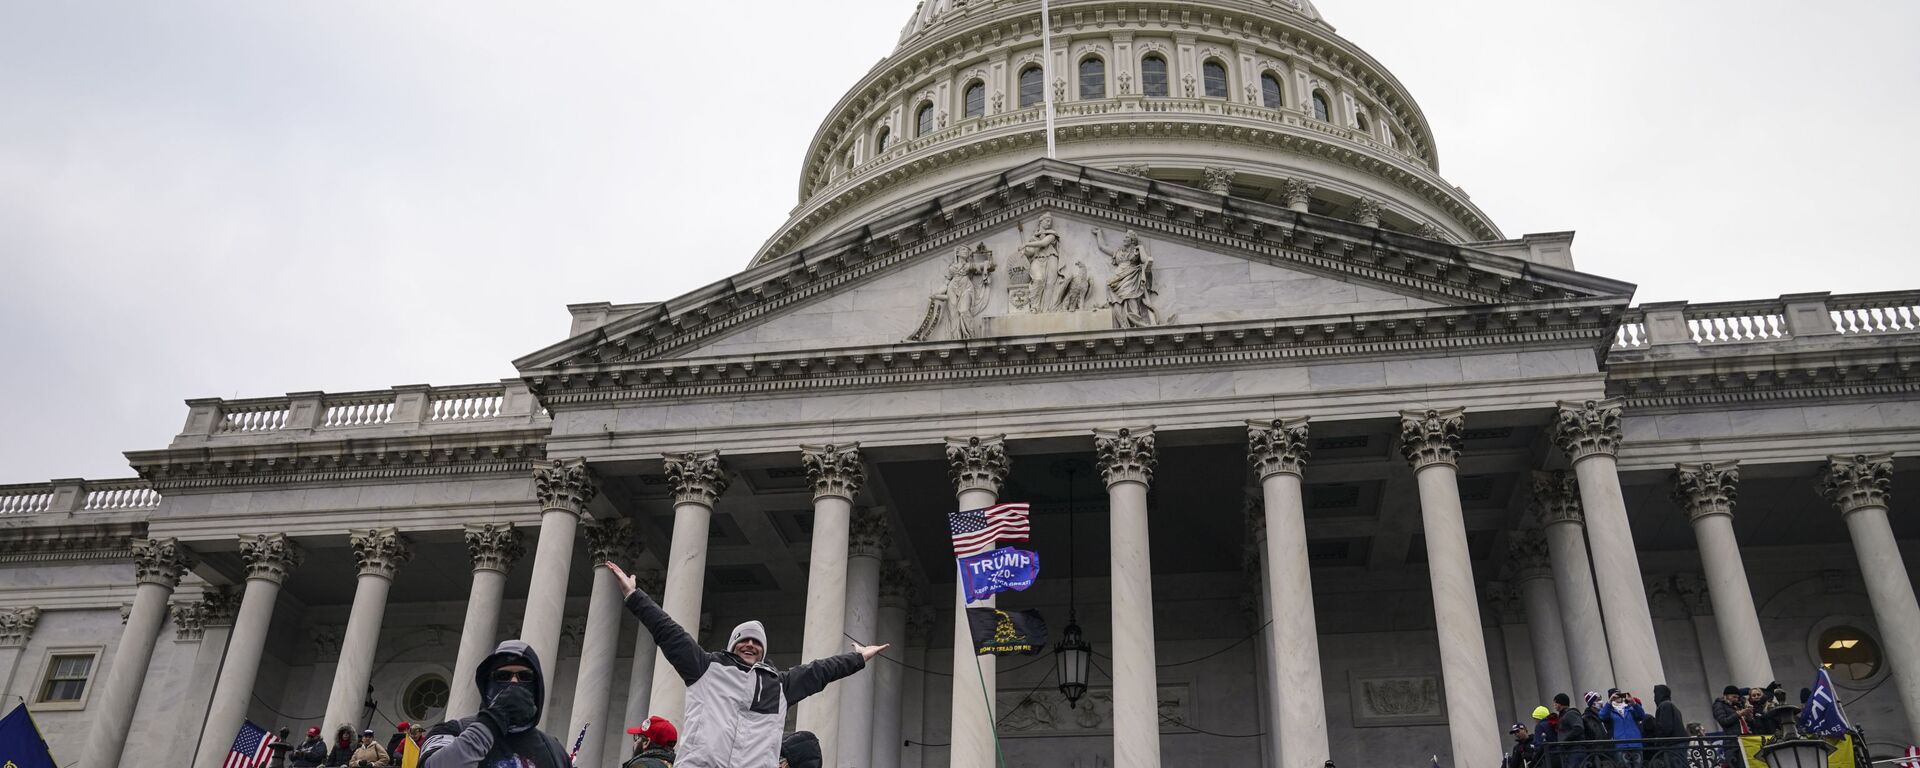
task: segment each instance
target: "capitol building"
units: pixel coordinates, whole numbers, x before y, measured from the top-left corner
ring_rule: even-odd
[[[430,723],[476,710],[475,665],[500,639],[522,637],[546,662],[545,730],[570,745],[584,728],[579,766],[615,767],[628,751],[624,729],[654,713],[679,722],[686,690],[627,611],[606,561],[620,563],[710,650],[741,620],[764,620],[778,666],[845,651],[850,641],[892,644],[881,659],[797,706],[790,726],[820,733],[829,766],[840,768],[1241,767],[1496,766],[1512,725],[1559,693],[1669,686],[1686,719],[1715,730],[1708,708],[1725,685],[1803,687],[1825,668],[1876,758],[1920,739],[1920,607],[1901,547],[1920,541],[1920,291],[1635,304],[1632,277],[1575,257],[1573,232],[1508,233],[1441,174],[1440,148],[1412,93],[1305,0],[1056,0],[1044,21],[1038,0],[923,0],[887,56],[830,107],[802,159],[793,214],[731,276],[680,296],[592,296],[504,381],[185,400],[179,433],[126,447],[130,477],[0,486],[0,692],[25,701],[61,765],[218,768],[243,720],[273,729]],[[996,605],[1040,611],[1052,636],[1037,656],[974,657],[959,595],[946,515],[999,502],[1030,502],[1040,580]],[[1085,669],[1059,664],[1054,652],[1070,622],[1091,649]]]

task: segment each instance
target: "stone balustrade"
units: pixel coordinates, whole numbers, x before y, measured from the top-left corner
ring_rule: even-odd
[[[1682,302],[1647,303],[1623,313],[1612,349],[1617,352],[1680,345],[1703,347],[1765,343],[1791,343],[1798,339],[1826,336],[1861,336],[1920,332],[1920,290],[1861,294],[1834,295],[1826,293],[1790,294],[1775,299],[1697,304]]]
[[[48,482],[0,486],[0,517],[56,513],[130,511],[158,508],[161,496],[139,477],[108,480],[61,479]]]
[[[240,399],[215,398],[188,400],[189,416],[175,446],[184,441],[219,441],[245,439],[254,442],[280,442],[307,439],[318,433],[352,432],[356,438],[367,432],[409,434],[428,429],[486,428],[530,424],[548,418],[521,380],[511,379],[495,383],[438,387],[422,385],[402,386],[386,390],[343,393],[299,392],[279,397]]]

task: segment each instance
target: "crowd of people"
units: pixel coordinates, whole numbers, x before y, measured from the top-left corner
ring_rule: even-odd
[[[1709,731],[1700,722],[1687,722],[1673,700],[1669,686],[1655,685],[1651,712],[1636,694],[1618,689],[1585,693],[1578,704],[1564,692],[1555,696],[1552,705],[1540,705],[1532,711],[1533,727],[1516,722],[1508,728],[1512,743],[1504,762],[1506,768],[1590,768],[1607,765],[1623,768],[1646,768],[1651,754],[1673,755],[1657,762],[1659,768],[1711,768],[1721,762],[1716,737],[1774,734],[1779,727],[1773,711],[1785,702],[1785,692],[1777,681],[1763,688],[1724,687],[1722,696],[1713,702],[1711,716],[1717,730]],[[1679,748],[1659,749],[1642,740],[1674,739]]]

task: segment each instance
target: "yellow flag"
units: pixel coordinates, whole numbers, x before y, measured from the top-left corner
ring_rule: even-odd
[[[403,738],[401,768],[418,768],[420,763],[420,750],[411,737]]]

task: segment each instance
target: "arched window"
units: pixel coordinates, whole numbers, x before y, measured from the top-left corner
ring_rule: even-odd
[[[1356,127],[1361,131],[1365,132],[1370,131],[1370,124],[1365,114],[1360,112],[1356,112],[1355,117]]]
[[[1274,74],[1270,72],[1261,74],[1261,88],[1262,102],[1265,107],[1272,109],[1281,109],[1284,105],[1283,93],[1280,80]]]
[[[1313,113],[1315,119],[1326,122],[1331,122],[1331,113],[1330,104],[1323,92],[1319,90],[1313,90],[1311,97]]]
[[[984,113],[985,97],[985,88],[983,83],[977,80],[968,84],[963,92],[964,98],[964,113],[967,118],[981,117]]]
[[[1209,59],[1202,65],[1204,92],[1205,96],[1212,98],[1227,98],[1228,92],[1227,71],[1224,65],[1217,60]]]
[[[931,102],[923,102],[917,110],[915,122],[916,126],[916,137],[926,136],[932,133],[934,129],[934,108]]]
[[[1167,64],[1164,58],[1156,55],[1148,55],[1141,60],[1141,71],[1142,93],[1148,97],[1165,97],[1169,95],[1169,85]]]
[[[875,146],[874,153],[876,156],[887,151],[890,139],[890,131],[888,127],[882,126],[875,135]]]
[[[1044,91],[1043,72],[1041,66],[1035,65],[1022,70],[1019,75],[1019,88],[1018,101],[1019,107],[1023,108],[1039,104],[1044,100]]]
[[[1079,99],[1100,99],[1105,98],[1105,71],[1103,58],[1095,57],[1088,57],[1080,62],[1079,69]]]

